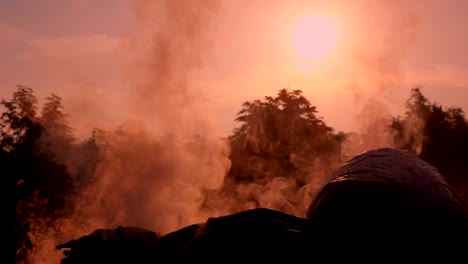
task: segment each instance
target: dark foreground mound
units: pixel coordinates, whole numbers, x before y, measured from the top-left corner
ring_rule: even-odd
[[[222,262],[243,261],[276,261],[286,259],[290,262],[347,260],[370,261],[401,260],[410,257],[420,261],[443,257],[446,261],[465,257],[466,245],[465,239],[466,235],[463,214],[454,193],[436,169],[413,155],[392,149],[378,149],[358,155],[342,166],[333,174],[312,202],[304,219],[273,210],[260,208],[217,218],[210,218],[204,223],[189,226],[163,236],[158,236],[155,232],[133,227],[122,227],[112,230],[98,230],[87,236],[59,245],[58,249],[67,248],[62,264],[89,263],[160,263],[184,261]]]

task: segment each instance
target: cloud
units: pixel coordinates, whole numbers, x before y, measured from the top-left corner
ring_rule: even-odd
[[[15,57],[15,55],[24,50],[28,48],[27,40],[31,39],[32,36],[26,31],[20,28],[11,26],[1,23],[0,24],[0,61],[3,61],[4,63],[8,62]]]
[[[8,42],[12,40],[25,39],[30,37],[31,35],[26,31],[19,28],[15,27],[2,23],[0,23],[0,36],[1,36],[0,40],[0,44],[8,43]]]
[[[26,59],[30,59],[37,56],[58,57],[83,56],[87,56],[109,54],[118,51],[121,42],[119,38],[102,35],[89,35],[85,36],[77,36],[57,38],[47,38],[31,39],[28,43],[30,48],[18,55],[19,58]]]

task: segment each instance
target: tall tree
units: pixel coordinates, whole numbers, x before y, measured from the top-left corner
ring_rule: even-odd
[[[431,102],[421,93],[420,86],[412,89],[409,99],[407,100],[405,116],[394,118],[392,125],[392,129],[394,133],[395,146],[400,149],[406,150],[418,155],[424,160],[437,168],[451,186],[455,189],[463,205],[468,209],[468,159],[466,155],[466,149],[468,149],[468,122],[465,116],[464,111],[460,108],[446,108]]]
[[[16,147],[14,146],[20,143],[24,140],[33,140],[40,136],[40,129],[39,129],[36,115],[37,105],[37,98],[35,97],[31,88],[24,86],[18,85],[17,90],[13,93],[13,97],[11,101],[7,101],[3,99],[0,103],[5,109],[1,116],[0,128],[1,132],[1,143],[4,150],[9,151]]]
[[[241,123],[240,127],[236,129],[230,138],[232,149],[231,154],[232,168],[228,177],[236,181],[247,181],[263,183],[275,177],[293,178],[299,186],[303,186],[311,175],[311,168],[320,166],[329,172],[339,158],[340,147],[339,136],[333,133],[333,129],[325,124],[321,118],[317,117],[317,110],[302,94],[300,90],[290,91],[282,88],[275,97],[267,96],[262,100],[248,101],[244,103],[235,120]]]
[[[405,103],[406,110],[404,117],[397,117],[392,120],[391,126],[394,136],[394,144],[397,148],[405,150],[418,155],[421,152],[424,138],[423,137],[425,126],[428,118],[432,110],[432,105],[425,96],[421,93],[421,87],[416,87],[411,90],[410,96]]]
[[[49,129],[60,123],[60,113],[53,118],[54,110],[61,107],[55,103],[60,102],[57,98],[52,98],[45,107],[45,116],[37,118],[37,100],[31,88],[19,85],[13,95],[12,99],[8,101],[3,99],[0,104],[4,109],[0,121],[1,140],[0,179],[0,212],[2,216],[0,222],[1,233],[6,235],[1,239],[6,239],[6,244],[12,245],[8,248],[0,247],[0,258],[7,263],[19,262],[23,261],[28,248],[35,246],[29,238],[29,232],[43,228],[50,228],[53,224],[54,220],[67,213],[72,208],[71,199],[74,187],[66,167],[62,164],[57,163],[46,149],[39,147],[43,137],[52,133],[59,133],[56,129]],[[45,129],[44,123],[49,128]]]
[[[420,156],[425,160],[438,168],[440,172],[444,175],[448,182],[454,185],[468,184],[468,159],[466,155],[466,149],[468,149],[468,123],[465,117],[463,110],[459,108],[449,108],[445,110],[440,106],[433,105],[424,130],[424,138],[423,147]]]
[[[41,113],[41,122],[48,134],[60,135],[60,136],[71,139],[73,138],[72,128],[69,125],[67,118],[67,116],[63,111],[62,98],[52,93],[50,96],[46,97],[46,101],[43,106]]]
[[[66,167],[70,167],[74,164],[70,164],[71,159],[70,156],[74,154],[73,148],[74,148],[75,139],[73,135],[73,131],[68,122],[67,116],[63,111],[62,99],[58,96],[54,94],[48,96],[41,110],[40,122],[43,128],[43,132],[39,142],[42,151],[46,152],[53,156],[57,162],[68,165]]]
[[[9,245],[6,247],[0,247],[0,258],[5,260],[8,263],[13,263],[16,253],[19,248],[27,243],[27,221],[29,213],[23,214],[18,206],[33,193],[33,188],[29,181],[25,185],[25,179],[32,176],[30,172],[34,146],[41,133],[41,129],[36,117],[37,101],[32,89],[24,86],[18,85],[11,100],[2,99],[0,104],[4,109],[0,119],[0,141],[1,145],[0,152],[1,156],[0,161],[0,213],[2,216],[0,220],[0,226],[2,237],[7,242],[2,245]]]

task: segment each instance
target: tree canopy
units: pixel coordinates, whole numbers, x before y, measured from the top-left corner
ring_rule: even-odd
[[[303,186],[310,176],[310,168],[320,165],[330,171],[338,161],[339,157],[341,134],[335,134],[333,129],[327,125],[318,115],[318,110],[305,98],[300,90],[293,90],[281,89],[275,97],[267,96],[262,100],[247,101],[242,105],[242,109],[238,112],[236,120],[240,125],[230,137],[232,151],[231,155],[232,167],[228,176],[237,181],[245,181],[260,182],[277,177],[293,178],[299,186]]]
[[[73,211],[72,199],[77,192],[75,182],[64,159],[64,153],[69,153],[79,149],[80,144],[74,145],[73,136],[66,120],[66,115],[61,112],[61,98],[53,94],[47,98],[41,112],[41,116],[38,116],[38,101],[30,87],[19,85],[10,100],[2,99],[1,104],[5,111],[1,114],[0,127],[1,144],[0,153],[0,213],[2,217],[0,221],[0,228],[6,236],[4,245],[10,245],[6,247],[1,247],[0,258],[8,263],[20,262],[24,260],[27,251],[34,247],[28,233],[34,229],[52,227],[55,220]],[[60,148],[62,155],[57,155]]]

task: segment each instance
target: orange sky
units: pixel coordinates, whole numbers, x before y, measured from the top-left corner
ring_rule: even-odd
[[[330,127],[346,131],[356,129],[358,110],[370,99],[387,105],[390,114],[400,113],[403,102],[409,95],[409,89],[416,85],[423,85],[423,92],[431,100],[447,106],[468,108],[468,100],[464,98],[468,91],[468,18],[465,14],[468,9],[468,2],[461,0],[392,1],[388,0],[322,1],[267,0],[211,1],[205,13],[198,13],[197,5],[204,6],[206,2],[176,0],[166,6],[164,2],[150,1],[76,0],[18,0],[0,2],[0,96],[9,99],[17,84],[31,86],[41,101],[51,91],[62,96],[74,127],[89,132],[93,126],[112,126],[147,113],[166,113],[157,117],[164,126],[172,122],[184,122],[189,116],[203,116],[208,125],[218,133],[224,135],[230,133],[234,125],[233,120],[243,101],[261,98],[266,95],[275,95],[280,88],[301,89]],[[302,60],[294,53],[292,33],[295,22],[307,15],[318,15],[328,18],[336,25],[338,38],[336,49],[330,56],[319,62]],[[182,12],[178,4],[186,2],[191,10]],[[157,50],[167,44],[172,48],[165,53]],[[177,78],[176,82],[160,76],[165,74]],[[185,89],[165,88],[178,86]],[[166,71],[169,66],[175,69]]]

